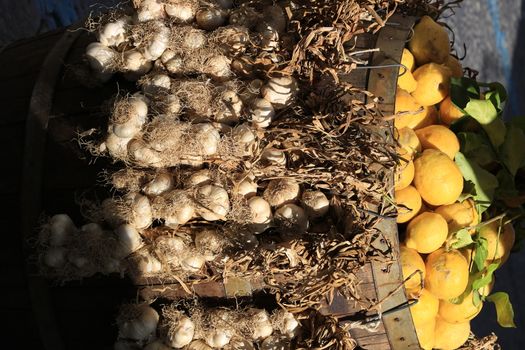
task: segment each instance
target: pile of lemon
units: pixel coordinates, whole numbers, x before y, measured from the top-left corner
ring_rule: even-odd
[[[460,62],[450,54],[449,38],[445,28],[426,15],[415,27],[407,48],[403,53],[400,71],[395,109],[395,129],[401,163],[396,174],[395,198],[398,209],[397,221],[405,239],[400,248],[403,274],[405,278],[411,277],[405,284],[408,297],[419,300],[410,310],[422,349],[456,349],[465,343],[470,333],[470,320],[480,312],[483,302],[474,303],[473,294],[464,295],[468,285],[473,253],[471,248],[451,249],[446,243],[450,235],[465,227],[475,233],[480,220],[475,204],[470,198],[459,202],[463,189],[463,177],[453,158],[460,149],[460,144],[454,132],[449,129],[450,124],[464,115],[453,103],[449,95],[451,77],[462,77],[463,71]],[[514,242],[514,230],[509,223],[498,235],[499,221],[478,228],[477,233],[488,241],[487,265],[494,261],[502,263],[507,259]],[[486,296],[490,292],[491,286],[487,286],[476,292]],[[460,296],[464,297],[458,302]]]

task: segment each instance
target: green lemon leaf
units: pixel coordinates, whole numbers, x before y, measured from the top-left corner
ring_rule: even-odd
[[[479,122],[487,134],[491,142],[495,147],[499,147],[505,141],[506,128],[503,120],[499,117],[499,113],[492,101],[488,100],[471,99],[467,104],[464,110],[466,113]]]
[[[475,267],[476,265],[478,271],[482,271],[484,269],[484,265],[486,258],[487,260],[488,252],[488,242],[485,238],[479,237],[476,240],[476,245],[474,253],[474,259]]]
[[[500,113],[503,109],[503,104],[507,99],[507,93],[505,87],[501,83],[495,82],[490,83],[479,83],[480,86],[489,88],[489,91],[485,93],[485,99],[491,101]]]
[[[480,305],[481,301],[481,297],[479,292],[475,289],[474,288],[473,295],[473,299],[472,301],[474,306],[477,307]]]
[[[474,199],[476,203],[476,208],[479,214],[483,213],[490,205],[493,201],[495,190],[498,186],[498,180],[494,175],[480,167],[478,164],[468,159],[460,152],[458,152],[455,157],[455,161],[459,168],[464,178],[474,184],[474,191],[475,189]]]
[[[495,307],[496,307],[497,319],[499,325],[506,328],[516,328],[514,321],[514,313],[512,305],[509,298],[508,294],[503,292],[497,292],[489,295],[486,299],[494,303]]]
[[[477,82],[474,80],[466,77],[456,78],[452,77],[451,80],[450,94],[453,104],[457,107],[463,110],[471,98],[479,98],[480,94],[480,88]]]
[[[483,167],[498,161],[497,156],[490,144],[490,140],[482,133],[464,132],[460,132],[458,135],[461,147],[461,151],[467,158],[471,159]]]
[[[450,246],[454,249],[459,249],[467,246],[473,243],[472,237],[468,231],[468,230],[463,228],[459,230],[453,234],[452,242]]]
[[[512,124],[510,124],[507,129],[505,139],[501,147],[499,152],[502,160],[505,165],[513,177],[515,176],[517,171],[522,165],[525,161],[525,133],[523,130]]]
[[[491,263],[486,269],[482,277],[474,281],[472,287],[475,291],[486,286],[492,282],[493,276],[493,272],[499,267],[499,263]]]

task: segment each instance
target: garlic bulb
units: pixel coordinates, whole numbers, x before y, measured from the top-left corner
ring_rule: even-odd
[[[229,26],[216,29],[211,35],[210,41],[211,41],[219,45],[220,49],[226,54],[231,55],[242,53],[245,51],[250,38],[249,37],[249,32],[247,28],[242,26]]]
[[[161,19],[165,17],[164,5],[163,1],[157,0],[141,0],[140,5],[136,11],[138,22],[145,22],[158,19]]]
[[[266,229],[270,227],[273,219],[271,208],[269,203],[264,199],[258,196],[254,196],[248,200],[248,205],[251,211],[251,222],[249,226],[250,230],[256,234],[264,232]]]
[[[257,183],[253,180],[249,178],[246,178],[243,180],[235,186],[234,190],[234,194],[241,196],[242,196],[248,199],[256,195],[257,193]]]
[[[180,264],[181,268],[185,271],[192,273],[194,273],[198,272],[202,269],[205,264],[206,260],[204,257],[199,254],[187,254],[181,259]]]
[[[70,263],[78,269],[81,270],[86,268],[86,267],[89,263],[89,261],[87,257],[83,256],[77,252],[69,252],[67,256],[67,259],[69,263]]]
[[[160,273],[163,269],[162,263],[158,259],[154,257],[147,251],[143,250],[139,250],[133,255],[129,262],[132,273],[138,277],[145,277],[153,275]]]
[[[215,116],[215,120],[220,123],[229,124],[234,124],[238,122],[240,117],[243,106],[242,102],[236,92],[232,90],[226,90],[220,94],[220,98],[223,108],[221,108]]]
[[[290,339],[294,337],[299,329],[300,325],[296,318],[295,318],[293,314],[285,310],[280,310],[271,316],[273,323],[278,325],[279,331]]]
[[[184,73],[184,62],[183,57],[179,56],[174,56],[173,58],[169,60],[165,63],[165,67],[169,73],[177,75],[178,73],[179,75]]]
[[[227,80],[232,75],[231,66],[230,68],[231,61],[228,57],[223,55],[218,54],[208,57],[205,62],[203,72],[211,77],[216,80],[221,81]]]
[[[283,228],[287,232],[298,233],[302,233],[307,230],[309,225],[308,218],[304,210],[300,207],[294,204],[284,204],[276,210],[274,218],[277,225]]]
[[[238,149],[240,150],[242,156],[250,156],[254,154],[254,152],[258,145],[257,137],[253,129],[246,123],[241,124],[232,129],[232,136]]]
[[[155,217],[164,220],[166,226],[176,228],[180,225],[184,225],[194,217],[195,213],[195,207],[193,201],[185,191],[181,190],[172,190],[161,196],[155,198],[153,206],[155,213]]]
[[[103,228],[97,223],[87,223],[89,224],[82,225],[80,228],[81,233],[85,234],[84,238],[87,239],[102,239],[105,234]]]
[[[188,188],[195,187],[201,185],[207,185],[212,183],[211,174],[209,170],[207,169],[203,169],[198,171],[197,171],[192,174],[185,183],[185,187]]]
[[[117,256],[120,257],[125,257],[129,255],[139,249],[143,244],[142,238],[136,229],[132,225],[126,224],[122,224],[118,228],[114,230],[119,242],[119,250]]]
[[[143,304],[136,307],[134,311],[135,317],[130,319],[122,319],[118,321],[119,335],[120,338],[136,340],[145,340],[156,330],[159,319],[159,315],[153,308],[148,305]]]
[[[67,214],[57,214],[52,217],[49,221],[49,244],[52,246],[61,246],[65,244],[71,235],[76,233],[77,229],[75,225],[71,219]]]
[[[252,308],[247,311],[248,315],[247,316],[247,320],[248,324],[251,324],[252,333],[251,336],[253,340],[257,340],[265,338],[271,335],[273,331],[273,327],[272,327],[268,313],[262,309],[256,309]]]
[[[117,136],[121,138],[131,138],[140,132],[147,119],[148,107],[146,103],[138,96],[133,96],[128,99],[122,100],[115,104],[115,108],[111,117],[111,131]]]
[[[167,93],[170,89],[171,85],[171,80],[169,76],[165,74],[155,74],[151,76],[147,80],[142,86],[142,90],[145,95],[156,96],[163,93]]]
[[[265,128],[269,126],[272,120],[275,115],[274,107],[268,100],[260,98],[256,98],[253,102],[250,112],[249,119],[255,127],[260,128]]]
[[[155,252],[165,263],[180,266],[181,258],[183,254],[188,248],[182,239],[178,237],[164,236],[159,236],[155,241]]]
[[[196,233],[194,241],[196,249],[201,253],[206,261],[213,261],[222,251],[225,241],[225,239],[214,229],[210,228],[206,228],[201,230]]]
[[[183,107],[180,99],[177,95],[170,94],[165,97],[159,104],[159,108],[161,112],[162,113],[166,115],[166,117],[175,117],[179,115]]]
[[[112,132],[108,132],[108,134],[105,140],[101,146],[101,150],[107,150],[108,154],[113,158],[119,160],[125,160],[128,156],[128,145],[132,138],[121,138],[116,135]]]
[[[154,179],[147,183],[142,189],[145,194],[149,196],[157,196],[162,194],[172,189],[174,182],[173,178],[170,173],[162,172],[156,175]]]
[[[187,345],[192,341],[194,334],[195,330],[195,326],[191,319],[185,316],[181,316],[178,320],[177,324],[171,326],[169,332],[167,342],[170,346],[179,349]]]
[[[153,149],[147,146],[142,140],[138,139],[132,139],[128,144],[128,153],[131,158],[137,163],[142,166],[161,167],[163,164],[159,153]]]
[[[205,337],[205,341],[210,347],[215,348],[222,348],[229,343],[233,335],[232,330],[218,326],[218,327],[211,330]]]
[[[261,48],[266,51],[273,51],[278,49],[279,47],[279,34],[277,30],[272,27],[268,25],[266,25],[260,30],[261,42]]]
[[[273,207],[278,207],[284,204],[292,203],[298,198],[300,191],[300,187],[298,183],[291,179],[284,178],[282,179],[275,179],[270,181],[267,186],[263,194],[263,198]]]
[[[207,39],[205,31],[201,30],[191,27],[189,29],[184,35],[182,39],[181,45],[183,49],[190,50],[194,50],[205,47],[207,43],[208,39]]]
[[[108,46],[117,46],[127,41],[127,32],[129,24],[130,24],[131,18],[127,17],[123,17],[113,22],[107,23],[99,29],[98,38],[99,42],[103,45]]]
[[[209,6],[211,7],[206,7],[198,10],[196,14],[196,21],[198,26],[203,29],[210,31],[215,29],[225,24],[226,20],[226,14],[224,10],[217,7],[213,7]]]
[[[86,55],[88,62],[93,70],[97,73],[113,73],[115,70],[115,65],[117,61],[117,53],[112,49],[97,42],[93,42],[87,46],[86,51]]]
[[[155,241],[155,245],[157,249],[163,253],[172,253],[179,254],[187,250],[187,246],[182,239],[178,237],[164,236],[159,236]]]
[[[123,53],[123,68],[127,73],[126,78],[129,80],[135,80],[147,73],[152,67],[152,63],[144,57],[142,53],[136,49],[131,49]]]
[[[200,155],[209,156],[216,154],[218,149],[218,145],[220,140],[220,135],[213,125],[208,123],[194,124],[191,129],[194,134],[195,139],[198,144],[199,151]]]
[[[307,215],[312,218],[318,218],[323,216],[327,214],[329,209],[330,203],[328,199],[324,193],[319,191],[306,190],[302,195],[301,200],[303,207],[306,211]]]
[[[213,350],[211,349],[213,348],[206,344],[206,342],[202,340],[194,340],[184,349],[187,350]]]
[[[171,350],[172,348],[166,345],[161,341],[160,340],[156,340],[146,345],[143,350]]]
[[[273,148],[268,148],[263,151],[261,155],[261,159],[265,162],[270,164],[271,165],[286,166],[286,157],[285,153],[281,150]]]
[[[65,264],[66,260],[66,249],[62,247],[54,246],[50,246],[47,250],[44,255],[43,258],[44,263],[49,267],[55,268],[59,268],[63,266]]]
[[[196,11],[198,7],[198,2],[193,0],[167,0],[165,4],[165,11],[168,16],[172,18],[175,22],[180,23],[189,23],[193,21],[195,17]]]
[[[280,109],[285,107],[291,103],[296,94],[298,90],[297,84],[294,78],[286,76],[282,77],[275,77],[270,79],[261,89],[261,93],[264,99],[265,99],[271,103],[275,109]]]
[[[167,48],[169,43],[170,37],[170,32],[169,28],[165,26],[162,22],[156,22],[155,34],[149,42],[142,48],[144,57],[149,60],[153,61],[161,57],[161,56]]]
[[[133,220],[132,224],[138,229],[146,228],[151,225],[153,220],[151,207],[149,199],[145,196],[139,194],[135,194],[132,205]]]
[[[200,216],[204,219],[208,221],[225,220],[226,216],[229,212],[230,208],[229,196],[226,190],[219,186],[213,185],[205,185],[198,188],[196,196],[200,206],[197,210]]]

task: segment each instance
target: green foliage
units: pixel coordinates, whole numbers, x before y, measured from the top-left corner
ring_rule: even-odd
[[[490,302],[494,303],[496,309],[497,317],[498,324],[503,327],[508,328],[516,328],[514,321],[514,313],[512,305],[509,298],[508,294],[503,292],[496,292],[486,298]]]

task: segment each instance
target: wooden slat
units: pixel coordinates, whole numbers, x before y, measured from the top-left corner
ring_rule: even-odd
[[[403,280],[399,260],[399,242],[396,221],[392,220],[382,220],[377,227],[390,242],[395,260],[390,264],[376,262],[372,263],[374,280],[376,281],[377,297],[381,302],[381,309],[385,311],[405,303],[407,299],[403,287],[399,288],[402,280]],[[378,66],[399,63],[406,38],[416,19],[395,15],[388,21],[399,25],[388,25],[381,30],[376,45],[382,50],[374,54],[373,65]],[[383,315],[382,319],[389,339],[392,350],[420,349],[410,313],[408,309],[403,309],[393,313]],[[369,78],[369,91],[380,98],[380,108],[386,116],[394,113],[395,93],[399,68],[385,68],[371,70]],[[377,246],[384,250],[389,249],[386,243],[380,240]],[[385,137],[389,139],[390,132],[385,131]],[[389,181],[393,184],[393,175]]]

